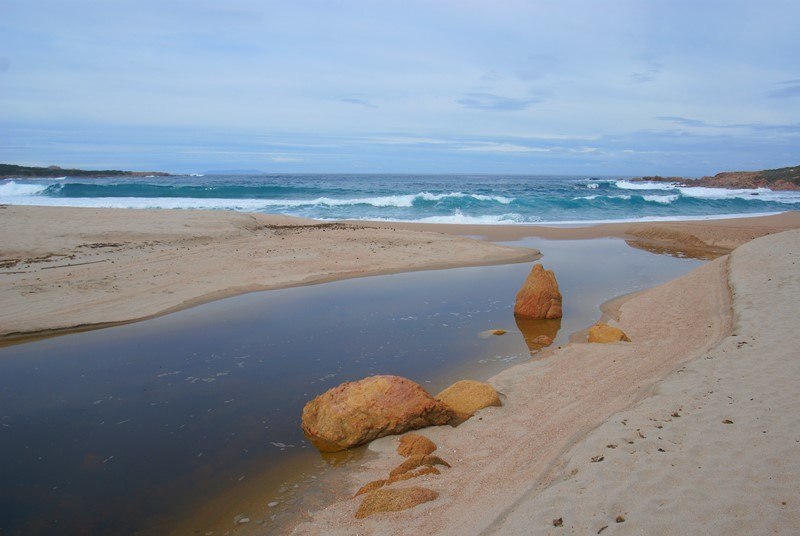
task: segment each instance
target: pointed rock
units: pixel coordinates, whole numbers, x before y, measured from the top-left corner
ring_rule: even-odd
[[[514,310],[515,315],[538,319],[554,319],[562,317],[562,299],[555,276],[552,270],[545,270],[541,264],[536,263],[517,294]]]

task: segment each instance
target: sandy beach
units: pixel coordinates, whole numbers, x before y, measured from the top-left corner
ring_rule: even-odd
[[[439,499],[405,512],[357,520],[352,517],[360,500],[342,500],[298,527],[297,534],[592,534],[607,529],[609,533],[715,533],[719,534],[794,533],[800,528],[799,496],[795,483],[800,473],[796,450],[797,367],[792,337],[798,326],[795,315],[800,287],[797,264],[800,259],[800,231],[791,231],[751,242],[677,280],[628,298],[618,308],[615,319],[634,342],[603,345],[572,343],[551,353],[548,359],[515,366],[490,380],[505,397],[503,408],[489,408],[457,429],[442,427],[425,429],[424,434],[439,445],[438,453],[454,466],[441,475],[416,478],[414,484],[439,492]],[[352,491],[385,473],[400,461],[394,451],[398,438],[382,438],[369,447],[378,454],[350,474]]]
[[[203,211],[135,210],[25,207],[9,206],[0,208],[0,300],[4,305],[0,317],[0,340],[9,340],[84,327],[96,327],[146,318],[220,298],[253,291],[317,283],[339,279],[404,271],[528,261],[537,257],[537,251],[497,245],[449,234],[413,229],[401,230],[386,226],[330,224],[284,216]]]
[[[346,222],[331,224],[283,216],[213,211],[128,210],[6,206],[0,209],[0,276],[3,282],[0,297],[4,306],[0,316],[0,340],[6,342],[49,333],[108,325],[152,317],[208,301],[247,292],[323,282],[338,279],[405,271],[529,261],[537,257],[537,251],[497,245],[489,241],[512,241],[529,235],[552,239],[574,239],[613,236],[625,238],[632,246],[681,255],[718,256],[753,238],[800,226],[800,212],[763,217],[691,222],[624,223],[584,227],[494,226]],[[488,241],[468,237],[485,237]]]
[[[310,514],[294,529],[297,534],[483,534],[690,533],[794,533],[800,528],[796,424],[799,395],[792,339],[799,296],[800,216],[797,212],[765,217],[691,222],[620,223],[588,227],[462,226],[349,222],[328,224],[288,217],[223,212],[6,207],[0,209],[2,256],[2,335],[8,343],[30,335],[134,321],[235,294],[381,273],[527,261],[537,258],[539,251],[493,244],[533,236],[556,240],[621,237],[634,247],[675,255],[690,255],[716,259],[671,283],[616,300],[605,311],[604,318],[624,329],[633,342],[599,345],[575,342],[545,351],[539,359],[507,369],[490,380],[503,397],[503,408],[490,408],[458,427],[427,428],[422,432],[440,445],[437,453],[454,465],[439,476],[418,477],[412,483],[439,492],[439,499],[410,510],[357,520],[352,517],[361,499],[349,498],[362,484],[381,477],[400,462],[395,452],[397,436],[372,442],[369,456],[340,472],[335,504]]]

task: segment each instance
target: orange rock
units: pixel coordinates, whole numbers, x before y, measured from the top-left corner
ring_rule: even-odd
[[[387,480],[377,480],[369,483],[361,487],[356,493],[353,497],[356,497],[362,494],[370,492],[380,488],[387,484]]]
[[[630,340],[625,333],[621,330],[603,323],[599,323],[589,328],[588,338],[588,342],[593,343],[607,343],[625,341],[630,342]]]
[[[497,392],[490,384],[471,380],[463,380],[455,383],[438,394],[436,398],[451,408],[456,415],[458,421],[463,421],[469,418],[478,410],[490,406],[502,406],[501,402]]]
[[[402,433],[427,426],[447,424],[454,416],[452,410],[433,398],[419,385],[403,377],[385,375],[369,377],[355,382],[347,382],[327,391],[306,404],[302,414],[302,428],[304,433],[318,449],[324,452],[335,452],[365,443],[383,436]]]
[[[385,485],[389,485],[399,481],[409,480],[410,479],[429,474],[438,475],[442,473],[435,467],[431,466],[425,466],[417,471],[411,472],[411,471],[394,476],[385,481]]]
[[[506,330],[500,329],[493,329],[495,330],[491,330],[491,334],[496,336],[500,336],[505,334],[507,333]]]
[[[536,263],[517,294],[514,311],[515,315],[540,319],[553,319],[562,317],[562,299],[554,273],[550,270],[545,270],[541,264]]]
[[[402,463],[390,472],[390,478],[406,473],[422,466],[429,466],[442,465],[449,468],[451,467],[449,463],[437,456],[429,455],[423,456],[413,456],[407,459]]]
[[[425,455],[430,454],[438,448],[435,443],[426,437],[415,433],[405,435],[401,438],[396,452],[403,457],[407,458],[416,455]]]
[[[362,519],[381,512],[392,512],[405,510],[426,502],[434,500],[438,497],[438,493],[429,489],[418,487],[406,488],[378,489],[366,495],[355,515],[356,518]]]

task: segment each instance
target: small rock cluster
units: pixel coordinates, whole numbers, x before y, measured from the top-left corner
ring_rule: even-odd
[[[307,437],[322,451],[331,452],[362,444],[386,435],[399,434],[426,426],[448,424],[457,425],[468,419],[479,410],[491,406],[501,406],[499,394],[489,383],[466,380],[456,382],[434,398],[417,384],[405,378],[394,376],[373,376],[354,382],[347,382],[324,393],[306,404],[302,417],[302,428]],[[401,438],[396,452],[406,459],[390,472],[387,478],[370,482],[360,488],[355,496],[366,495],[354,517],[361,519],[377,513],[404,510],[437,498],[439,493],[422,487],[387,488],[393,484],[426,475],[440,475],[440,468],[451,468],[447,461],[433,454],[437,447],[428,437],[412,433]]]
[[[441,458],[432,454],[438,447],[428,438],[419,434],[411,433],[401,438],[396,452],[406,458],[402,463],[390,471],[388,478],[370,482],[359,489],[354,496],[366,495],[354,516],[359,519],[365,518],[377,513],[404,510],[435,499],[439,496],[435,491],[420,487],[400,488],[386,488],[394,483],[411,479],[426,475],[439,475],[440,471],[437,466],[451,468],[450,464]]]

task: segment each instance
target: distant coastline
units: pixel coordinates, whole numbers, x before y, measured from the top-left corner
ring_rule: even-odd
[[[32,167],[9,164],[0,164],[0,179],[19,178],[54,178],[67,176],[72,177],[94,178],[109,177],[123,177],[127,176],[136,177],[157,176],[162,177],[173,176],[167,172],[145,171],[103,170],[92,170],[70,169],[62,168],[58,166],[40,167]]]
[[[800,191],[800,166],[757,171],[744,171],[724,172],[711,176],[707,176],[696,179],[690,179],[679,177],[648,176],[633,179],[634,182],[660,182],[671,183],[689,187],[702,187],[736,189],[767,188],[771,190],[781,190]]]

